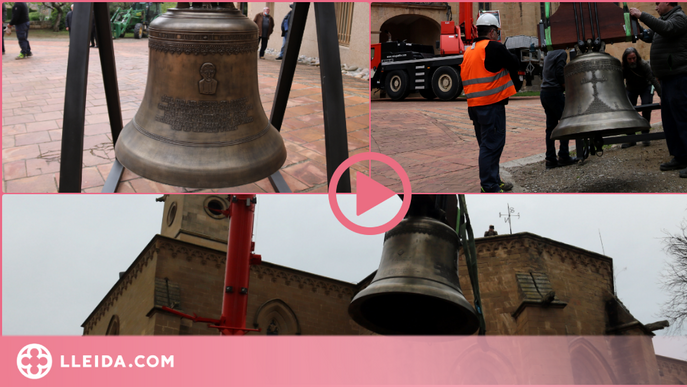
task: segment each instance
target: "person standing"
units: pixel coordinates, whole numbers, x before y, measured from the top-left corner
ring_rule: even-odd
[[[637,18],[650,28],[641,36],[642,40],[652,43],[650,51],[650,63],[653,73],[660,82],[662,87],[661,102],[661,116],[668,149],[673,158],[668,162],[660,165],[660,171],[680,170],[679,176],[687,179],[687,17],[680,6],[676,3],[658,2],[655,9],[661,18],[656,18],[635,8],[629,10],[631,16]]]
[[[281,25],[283,41],[282,47],[280,53],[277,58],[274,59],[279,60],[283,59],[284,51],[289,29],[290,17],[291,16],[293,7],[293,3],[289,5],[291,9],[284,18]]]
[[[28,5],[24,2],[15,2],[12,11],[12,18],[7,27],[11,29],[13,25],[15,27],[19,45],[21,49],[20,55],[15,58],[17,59],[23,59],[32,56],[30,45],[28,40],[29,26],[30,27]]]
[[[484,236],[484,237],[493,236],[497,236],[498,234],[497,230],[496,232],[493,225],[490,225],[489,228],[489,230],[485,231]]]
[[[274,22],[273,18],[269,14],[269,7],[265,7],[262,13],[259,13],[255,16],[254,21],[257,25],[259,29],[259,43],[261,43],[259,55],[260,59],[264,59],[264,56],[268,41],[269,37],[272,33],[274,28]]]
[[[72,3],[71,8],[71,10],[67,13],[65,21],[66,30],[69,32],[69,36],[71,36],[71,29],[73,10],[74,6]]]
[[[649,63],[643,60],[637,50],[633,47],[629,47],[623,52],[622,61],[623,76],[625,81],[626,93],[632,105],[636,107],[639,96],[642,105],[647,105],[653,103],[653,96],[652,85],[660,98],[661,94],[661,86],[654,76]],[[651,125],[651,110],[644,110],[642,113],[643,118]],[[636,145],[635,141],[621,145],[623,149]],[[643,141],[644,146],[650,145],[650,141]],[[641,132],[644,133],[649,133],[649,129]]]
[[[5,3],[2,3],[2,25],[3,23],[2,33],[3,37],[2,38],[2,52],[3,56],[5,54],[4,37],[6,28],[5,24],[7,17],[7,12]]]
[[[95,17],[92,11],[91,16],[92,22],[91,26],[90,47],[98,48],[98,39],[97,35]]]
[[[577,162],[579,159],[570,157],[569,152],[569,140],[559,140],[560,145],[559,147],[558,158],[556,157],[555,140],[551,140],[551,134],[561,119],[565,104],[565,87],[564,68],[566,64],[568,55],[565,50],[560,49],[548,52],[545,58],[542,73],[542,80],[540,96],[540,100],[546,115],[546,133],[545,137],[546,147],[546,169],[571,165]]]
[[[507,50],[505,46],[497,41],[500,27],[500,22],[493,14],[483,14],[476,22],[478,33],[478,37],[472,45],[467,47],[461,67],[461,77],[467,99],[469,116],[473,123],[479,148],[479,173],[482,192],[502,192],[512,189],[512,184],[503,182],[500,177],[499,170],[500,158],[505,145],[506,131],[506,117],[505,106],[508,102],[509,97],[517,93],[515,89],[510,73],[517,74],[520,62],[518,58]]]

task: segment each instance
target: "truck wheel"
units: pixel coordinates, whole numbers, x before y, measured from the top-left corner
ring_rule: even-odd
[[[385,90],[388,96],[393,100],[401,100],[405,98],[408,94],[408,77],[405,72],[400,70],[396,70],[387,75],[385,82]]]
[[[436,96],[435,94],[431,88],[425,88],[427,89],[422,89],[419,91],[422,97],[423,97],[428,100],[432,100],[436,98]]]
[[[462,84],[459,73],[453,68],[449,66],[442,66],[436,70],[432,78],[432,89],[437,97],[442,100],[454,100],[462,91]]]
[[[143,26],[141,23],[137,23],[134,28],[134,38],[136,39],[140,39],[143,35]]]

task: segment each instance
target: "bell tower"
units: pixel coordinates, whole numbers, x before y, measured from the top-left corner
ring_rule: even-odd
[[[226,251],[229,225],[229,219],[220,212],[229,208],[229,200],[227,195],[199,195],[187,194],[185,195],[165,195],[156,200],[164,202],[164,210],[161,228],[161,235],[168,237],[219,250]]]

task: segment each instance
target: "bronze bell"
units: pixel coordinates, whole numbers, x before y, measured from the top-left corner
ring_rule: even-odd
[[[473,308],[466,300],[461,289],[458,276],[458,252],[460,241],[455,231],[443,223],[428,217],[417,216],[406,218],[386,234],[380,266],[370,285],[355,296],[349,306],[348,312],[352,319],[361,326],[380,334],[423,335],[438,335],[471,334],[479,329],[479,321]]]
[[[144,98],[138,111],[130,123],[124,127],[116,144],[115,153],[119,162],[136,174],[155,181],[176,186],[200,188],[215,188],[236,186],[256,181],[269,176],[281,168],[286,158],[286,150],[279,132],[270,124],[262,106],[258,89],[257,66],[258,27],[230,3],[194,3],[178,3],[178,7],[170,9],[149,26],[149,70]]]
[[[564,72],[566,87],[566,97],[565,106],[560,122],[551,134],[551,139],[574,139],[604,137],[623,134],[627,134],[650,129],[649,123],[640,116],[627,98],[623,81],[621,62],[607,53],[592,52],[578,56],[565,66]]]

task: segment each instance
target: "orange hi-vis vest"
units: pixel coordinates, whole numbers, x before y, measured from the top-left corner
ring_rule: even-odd
[[[468,107],[482,106],[494,104],[516,94],[516,91],[508,70],[502,69],[500,72],[494,73],[487,70],[484,63],[486,54],[486,47],[490,41],[486,39],[477,42],[466,48],[461,68],[461,77],[465,95],[467,96]]]

